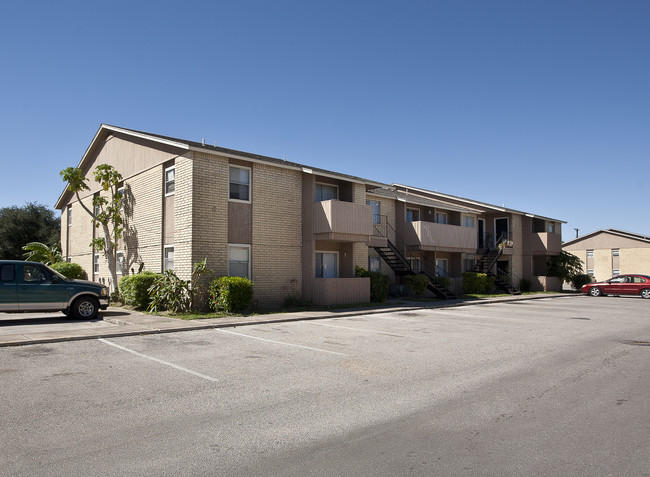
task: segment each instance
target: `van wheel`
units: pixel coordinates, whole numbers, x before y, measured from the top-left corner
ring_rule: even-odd
[[[99,307],[99,303],[95,298],[91,297],[82,297],[75,300],[72,305],[71,312],[73,318],[78,319],[92,319],[96,318],[98,313]]]

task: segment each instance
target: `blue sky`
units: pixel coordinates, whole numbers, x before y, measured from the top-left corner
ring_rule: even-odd
[[[647,201],[650,139],[650,0],[442,1],[367,1],[107,2],[65,1],[9,2],[0,18],[0,134],[4,184],[0,191],[0,208],[35,201],[53,207],[63,188],[58,171],[77,164],[101,123],[136,129],[243,150],[390,183],[395,182],[435,190],[564,220],[564,239],[609,227],[650,235]]]

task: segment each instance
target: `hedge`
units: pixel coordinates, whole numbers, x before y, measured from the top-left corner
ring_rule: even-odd
[[[209,294],[209,300],[210,308],[216,311],[224,311],[228,313],[236,313],[244,311],[252,302],[253,298],[253,282],[246,278],[238,277],[231,277],[220,277],[213,280],[210,285]]]
[[[140,309],[147,309],[151,302],[151,298],[149,289],[161,275],[150,271],[145,271],[134,275],[130,275],[122,277],[119,283],[119,287],[124,303]]]
[[[87,280],[88,278],[87,274],[82,267],[78,264],[70,262],[58,262],[51,265],[51,268],[65,276],[66,278],[73,279],[80,279]]]

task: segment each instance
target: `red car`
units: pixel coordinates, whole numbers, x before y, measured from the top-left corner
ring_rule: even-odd
[[[633,274],[617,276],[605,281],[589,283],[581,288],[581,292],[592,296],[615,295],[641,295],[643,298],[650,299],[650,276]]]

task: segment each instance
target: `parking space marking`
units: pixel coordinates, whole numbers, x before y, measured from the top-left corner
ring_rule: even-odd
[[[420,339],[423,337],[410,336],[374,330],[370,330],[361,328],[349,327],[344,326],[321,323],[310,321],[300,321],[299,323],[312,325],[317,326],[336,328],[349,330],[368,333],[372,333],[384,335],[393,337],[408,338],[416,338]]]
[[[261,341],[276,344],[316,351],[331,354],[342,356],[351,356],[348,354],[326,350],[321,349],[307,346],[272,340],[257,337],[250,335],[235,332],[222,329],[215,329],[215,331],[239,336]]]
[[[116,344],[105,339],[101,338],[97,340],[106,344],[135,355],[170,367],[175,369],[195,376],[212,382],[218,382],[217,379],[188,369],[160,359],[149,356],[143,354],[125,347]]]

